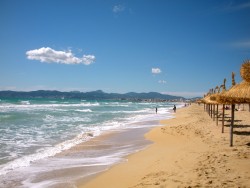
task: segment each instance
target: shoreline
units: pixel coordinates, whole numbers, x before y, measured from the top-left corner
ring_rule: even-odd
[[[15,177],[12,179],[6,179],[0,182],[0,186],[16,187],[22,185],[26,187],[75,187],[77,183],[84,183],[115,165],[126,161],[126,156],[142,150],[153,142],[145,139],[144,135],[155,126],[159,126],[159,121],[155,120],[150,121],[143,121],[131,124],[131,127],[125,127],[121,129],[110,130],[85,142],[81,143],[50,158],[43,159],[35,163],[31,166],[26,167],[22,174],[24,177],[20,176],[21,171],[17,170],[17,172],[10,172],[6,178],[10,176]],[[38,170],[38,169],[46,167],[44,172]],[[56,168],[60,162],[63,166]],[[35,169],[34,173],[31,172]],[[66,178],[69,181],[65,181]]]
[[[234,147],[229,147],[229,122],[226,123],[225,132],[223,135],[221,132],[221,122],[218,127],[213,120],[204,111],[202,105],[193,104],[185,108],[177,109],[176,117],[171,119],[160,121],[164,126],[156,127],[144,135],[146,139],[154,142],[145,149],[126,157],[127,161],[113,166],[108,170],[99,174],[85,183],[79,182],[78,187],[81,188],[100,188],[98,187],[122,188],[177,187],[248,187],[250,184],[250,162],[249,164],[250,153],[249,149],[250,145],[250,141],[249,137],[250,131],[250,119],[248,111],[242,111],[236,112],[237,121],[236,122],[237,129],[235,129],[234,140],[235,144]]]

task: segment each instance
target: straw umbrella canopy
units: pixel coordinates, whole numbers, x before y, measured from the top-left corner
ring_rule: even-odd
[[[222,103],[234,104],[245,103],[250,103],[250,82],[243,80],[241,83],[234,86],[228,91],[223,94],[219,96],[219,102]]]
[[[239,84],[234,85],[231,89],[226,92],[222,94],[218,97],[218,102],[223,103],[233,104],[246,103],[250,103],[250,60],[246,60],[248,61],[245,61],[241,68],[241,70],[240,72],[243,79],[243,81]]]
[[[202,100],[203,103],[207,105],[203,107],[205,108],[203,109],[206,109],[208,113],[212,118],[214,114],[215,117],[215,111],[214,113],[213,106],[219,103],[216,102],[218,101],[214,101],[209,98],[213,95],[214,95],[214,93],[217,88],[218,88],[217,86],[215,90],[214,89],[210,89],[208,93],[206,94],[208,95],[204,95],[204,98]]]
[[[208,96],[206,96],[203,101],[207,104],[215,104],[213,105],[220,104],[215,100],[211,100],[211,96],[212,98],[214,94]]]
[[[208,104],[218,104],[218,102],[216,101],[211,99],[211,97],[212,97],[216,95],[216,91],[218,87],[218,86],[214,89],[210,89],[206,96],[203,96],[205,97],[201,100],[205,103]]]
[[[199,100],[204,104],[204,110],[206,110],[209,114],[209,109],[208,111],[209,107],[208,109],[207,99],[209,94],[209,91],[206,95],[205,93],[202,99]]]

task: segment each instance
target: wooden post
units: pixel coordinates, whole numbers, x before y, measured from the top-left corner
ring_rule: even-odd
[[[209,105],[207,103],[207,112],[210,116],[209,111]]]
[[[212,109],[212,116],[211,116],[213,119],[214,109],[214,105],[211,105]]]
[[[225,109],[225,105],[223,104],[222,118],[222,133],[224,133],[224,123]]]
[[[215,105],[213,105],[213,121],[215,121]]]
[[[211,111],[211,119],[213,116],[213,105],[210,105]]]
[[[219,119],[218,115],[219,117],[218,110],[218,105],[217,103],[216,114],[216,124],[218,127],[218,117]]]
[[[212,106],[213,105],[209,104],[210,108],[210,116],[212,119]]]
[[[234,118],[235,104],[232,104],[231,109],[231,118],[230,133],[230,147],[234,146],[233,145],[233,132]]]

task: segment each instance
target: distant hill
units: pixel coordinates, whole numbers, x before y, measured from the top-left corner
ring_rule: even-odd
[[[115,99],[128,100],[126,99],[135,100],[144,100],[149,99],[158,100],[156,99],[163,100],[178,100],[182,99],[185,100],[185,98],[178,96],[167,95],[155,92],[143,93],[139,93],[131,92],[123,94],[115,93],[106,93],[101,90],[94,91],[88,92],[78,92],[80,91],[65,92],[46,90],[40,90],[36,91],[32,91],[28,92],[20,91],[0,91],[0,98],[52,98],[57,99],[55,98],[76,99],[95,99],[93,100],[102,99]]]

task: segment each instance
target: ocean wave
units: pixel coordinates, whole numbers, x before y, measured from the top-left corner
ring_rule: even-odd
[[[65,104],[28,104],[27,100],[26,103],[27,104],[12,104],[8,103],[2,104],[0,106],[0,112],[12,111],[19,110],[44,110],[53,108],[70,107],[85,107],[100,106],[100,104],[98,103],[88,103],[70,104],[71,103]]]
[[[23,105],[30,105],[30,102],[28,101],[21,101],[20,103]]]
[[[124,103],[117,102],[113,102],[109,103],[108,102],[104,103],[105,106],[116,107],[128,107],[130,106],[128,105],[132,103]]]
[[[46,118],[43,118],[43,121],[46,122],[70,122],[68,123],[72,122],[70,123],[79,122],[89,122],[92,120],[88,117],[80,117],[64,116],[56,117],[52,115],[49,115],[49,114],[44,117]]]
[[[74,139],[63,142],[53,147],[52,147],[41,149],[36,153],[30,155],[24,156],[8,163],[3,165],[1,165],[0,174],[1,175],[7,174],[9,172],[22,167],[26,167],[30,165],[32,163],[39,160],[50,157],[54,156],[59,153],[61,152],[69,149],[76,145],[86,141],[95,136],[99,135],[97,131],[96,133],[88,134],[90,133],[84,133],[77,136]]]
[[[78,109],[74,111],[78,112],[92,112],[92,110],[90,109]]]

